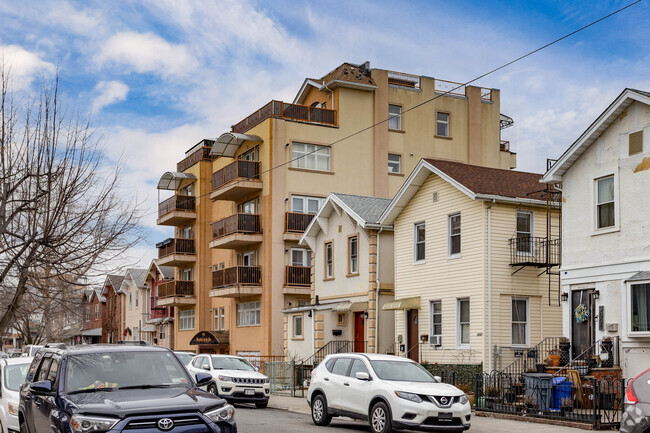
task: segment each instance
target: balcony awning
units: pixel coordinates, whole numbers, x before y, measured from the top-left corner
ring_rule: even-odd
[[[337,312],[360,311],[366,311],[368,308],[368,301],[364,302],[344,302],[336,304],[332,307],[332,311]]]
[[[147,325],[142,328],[142,332],[156,332],[156,325]]]
[[[234,157],[238,148],[243,142],[248,141],[260,143],[263,141],[259,136],[232,132],[228,132],[221,135],[212,146],[210,153],[212,155],[230,157]]]
[[[410,298],[405,298],[385,303],[383,306],[382,310],[395,310],[416,309],[420,309],[420,297],[412,297]]]
[[[165,172],[162,176],[158,183],[157,189],[162,190],[177,190],[183,180],[196,180],[196,177],[192,174],[188,173],[174,172]]]

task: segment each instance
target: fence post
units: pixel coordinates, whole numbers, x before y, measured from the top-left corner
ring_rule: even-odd
[[[593,394],[592,392],[593,399],[592,403],[593,411],[593,425],[594,429],[598,429],[599,419],[599,412],[600,408],[599,401],[599,392],[600,382],[594,378],[593,387]]]

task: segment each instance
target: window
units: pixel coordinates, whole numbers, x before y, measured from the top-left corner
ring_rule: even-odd
[[[88,304],[86,307],[85,321],[88,322],[90,321],[91,315],[91,308]]]
[[[369,374],[368,370],[366,366],[363,361],[359,359],[355,359],[352,364],[351,369],[350,367],[349,377],[356,378],[356,373],[360,372],[364,373]]]
[[[251,326],[260,325],[260,301],[253,302],[241,303],[237,304],[237,326]]]
[[[220,322],[220,330],[225,330],[225,307],[221,307],[219,308]]]
[[[414,261],[416,262],[425,261],[425,223],[419,223],[414,225],[414,235],[415,241],[414,256]]]
[[[180,230],[180,234],[183,239],[192,239],[193,237],[193,226],[189,226],[181,229]]]
[[[531,254],[533,246],[532,237],[533,230],[532,229],[533,216],[532,212],[517,211],[516,216],[516,249],[518,253]]]
[[[612,227],[615,225],[615,217],[614,176],[609,176],[597,180],[597,229]]]
[[[328,241],[325,245],[325,278],[333,278],[333,243]]]
[[[311,267],[311,251],[305,249],[295,248],[291,248],[291,266],[306,267]]]
[[[338,312],[340,313],[337,313],[337,326],[345,326],[346,324],[346,320],[347,316],[346,313],[342,312]]]
[[[159,330],[159,340],[165,340],[166,336],[165,337],[166,326],[165,324],[161,324]]]
[[[348,254],[349,258],[348,267],[348,274],[358,274],[358,236],[356,235],[348,238]]]
[[[442,137],[449,137],[449,113],[437,112],[436,115],[436,135]]]
[[[95,304],[95,310],[94,319],[97,320],[99,319],[99,314],[100,306],[99,304]]]
[[[629,156],[643,152],[643,131],[637,131],[639,132],[629,133]]]
[[[136,289],[135,294],[136,295],[135,298],[135,306],[138,307],[139,303],[139,291],[140,290]]]
[[[316,197],[311,197],[295,195],[291,195],[291,212],[295,213],[316,214],[321,206],[325,200],[324,198]]]
[[[343,375],[347,375],[348,370],[350,365],[352,361],[352,359],[348,358],[338,358],[336,361],[332,370],[332,374]]]
[[[301,143],[293,143],[292,148],[292,167],[297,168],[302,168],[314,170],[326,171],[330,171],[330,147]]]
[[[388,128],[395,130],[401,130],[401,115],[402,107],[398,105],[394,105],[390,104],[389,107],[389,113]]]
[[[191,281],[193,280],[192,275],[192,268],[186,268],[181,270],[181,279],[184,281]]]
[[[430,336],[442,336],[442,301],[430,301]]]
[[[238,254],[238,262],[239,266],[256,266],[256,251],[249,251],[247,252]]]
[[[522,299],[512,298],[512,345],[520,345],[524,346],[528,345],[528,299]]]
[[[190,184],[182,188],[180,188],[180,195],[191,196],[193,195],[193,184]]]
[[[191,310],[179,310],[179,330],[193,330],[195,326],[195,313],[193,309]]]
[[[238,213],[243,214],[257,214],[259,209],[259,198],[255,198],[239,204],[238,205]]]
[[[238,159],[248,161],[258,161],[259,159],[259,146],[256,146],[251,149],[239,155]]]
[[[391,173],[401,173],[401,155],[395,154],[388,154],[388,172]]]
[[[219,314],[219,310],[218,308],[214,308],[213,311],[213,329],[216,330],[220,330]]]
[[[293,338],[303,338],[303,318],[302,314],[298,315],[294,315],[293,318]]]
[[[133,293],[129,292],[129,309],[132,309],[132,294]]]
[[[455,256],[461,253],[461,214],[449,215],[449,256]]]
[[[458,299],[458,346],[469,346],[470,342],[470,299]]]
[[[47,378],[46,380],[54,384],[56,381],[58,370],[59,362],[58,358],[53,357],[49,368]]]
[[[650,283],[643,284],[632,284],[630,292],[631,297],[630,332],[650,332]]]

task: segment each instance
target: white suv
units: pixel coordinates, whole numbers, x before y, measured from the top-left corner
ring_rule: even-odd
[[[202,354],[195,357],[186,367],[192,374],[209,372],[215,380],[207,386],[207,391],[219,396],[232,403],[253,403],[259,408],[267,408],[270,391],[270,386],[268,377],[262,374],[243,357],[228,355],[214,355]]]
[[[461,432],[470,428],[471,408],[466,395],[460,390],[452,385],[441,383],[439,378],[433,376],[422,366],[408,359],[395,356],[371,354],[338,354],[329,356],[313,370],[307,398],[310,406],[313,421],[316,425],[325,426],[330,423],[332,416],[345,416],[369,421],[372,433],[389,433],[396,429],[401,429],[454,432]]]

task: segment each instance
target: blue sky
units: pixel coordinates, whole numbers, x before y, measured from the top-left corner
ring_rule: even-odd
[[[186,150],[201,139],[216,136],[273,98],[291,101],[305,77],[320,77],[344,61],[359,63],[368,60],[372,66],[461,82],[467,81],[625,5],[632,1],[567,2],[563,1],[419,1],[415,2],[347,1],[180,1],[164,0],[111,2],[93,1],[6,1],[0,2],[0,48],[6,63],[11,65],[16,90],[34,90],[58,69],[63,93],[88,116],[105,138],[107,158],[125,160],[124,183],[149,208],[144,223],[150,233],[149,240],[163,240],[172,230],[155,226],[156,195],[155,184],[162,172],[172,169]],[[518,169],[542,172],[548,157],[558,157],[626,86],[650,90],[650,6],[646,1],[477,83],[501,90],[501,111],[515,119],[515,126],[503,132],[518,155]],[[156,252],[150,244],[134,247],[131,258],[145,267]]]

